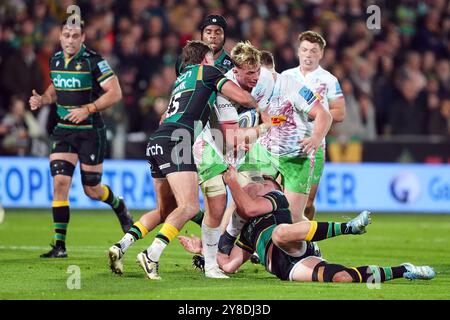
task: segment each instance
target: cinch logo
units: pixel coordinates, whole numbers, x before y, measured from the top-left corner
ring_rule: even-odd
[[[61,75],[58,75],[57,77],[53,79],[53,84],[58,88],[68,89],[72,89],[81,88],[81,81],[78,79],[74,77],[65,79],[66,78],[62,78]]]
[[[148,156],[153,155],[151,156],[159,155],[163,155],[163,149],[160,145],[156,144],[157,145],[149,146],[148,145],[147,150],[146,155]]]
[[[420,184],[419,180],[415,174],[408,172],[403,172],[394,177],[390,185],[391,196],[392,195],[394,199],[401,203],[410,204],[416,201],[419,196],[421,191]]]

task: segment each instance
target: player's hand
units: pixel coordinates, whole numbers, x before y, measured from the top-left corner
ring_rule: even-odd
[[[260,111],[260,116],[261,122],[265,124],[270,128],[272,124],[272,121],[271,117],[267,111],[262,111],[261,113]]]
[[[227,185],[233,182],[233,181],[237,182],[238,180],[238,173],[235,167],[231,166],[230,166],[227,171],[223,174],[223,180]]]
[[[321,141],[318,139],[314,137],[309,137],[300,141],[301,147],[302,145],[303,150],[306,154],[315,153],[319,147]]]
[[[202,254],[202,244],[201,239],[195,236],[196,235],[191,235],[191,237],[185,236],[178,236],[179,241],[186,251],[187,251],[194,254]]]
[[[86,107],[83,107],[79,108],[71,109],[68,114],[64,117],[64,120],[68,120],[76,124],[80,123],[87,119],[89,115],[89,112],[87,108]]]
[[[32,96],[30,97],[29,102],[31,109],[32,110],[36,110],[42,107],[43,105],[43,100],[42,96],[38,94],[34,89],[32,92]]]

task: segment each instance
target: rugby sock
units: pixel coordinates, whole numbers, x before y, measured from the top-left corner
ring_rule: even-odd
[[[353,282],[368,283],[378,283],[388,281],[393,279],[402,278],[404,273],[407,272],[406,267],[402,266],[392,267],[381,267],[372,265],[370,266],[362,266],[354,268],[348,268],[346,271],[353,277]]]
[[[52,207],[54,226],[55,233],[54,235],[55,245],[59,247],[65,247],[65,242],[66,238],[67,228],[70,218],[70,214],[69,201],[52,201]]]
[[[205,211],[201,210],[190,220],[192,221],[197,224],[197,225],[202,226],[202,223]]]
[[[106,185],[102,185],[102,189],[104,190],[104,193],[101,199],[101,201],[111,206],[114,211],[118,214],[124,211],[124,205],[122,201],[120,201],[119,197],[116,197],[110,187]]]
[[[217,258],[218,244],[221,232],[220,227],[212,228],[209,227],[203,222],[201,228],[203,253],[205,261],[205,271],[212,267],[217,266]]]
[[[159,261],[160,256],[167,245],[179,234],[179,230],[173,226],[167,223],[164,223],[161,229],[156,236],[151,246],[147,249],[149,259],[155,262]]]
[[[324,222],[310,221],[311,226],[307,235],[305,238],[306,241],[319,241],[340,235],[351,234],[351,228],[347,228],[347,223],[329,222]]]
[[[122,250],[124,252],[136,241],[145,237],[148,233],[148,231],[146,227],[142,225],[140,221],[136,222],[117,244]]]
[[[240,232],[247,221],[240,216],[239,215],[235,210],[232,215],[231,219],[226,228],[226,232],[227,231],[229,235],[236,238],[240,233]]]

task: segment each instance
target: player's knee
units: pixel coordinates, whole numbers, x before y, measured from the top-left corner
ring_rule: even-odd
[[[52,177],[54,177],[60,175],[65,176],[72,177],[75,169],[74,165],[68,161],[64,160],[54,160],[50,162],[50,169]]]
[[[102,197],[102,193],[98,192],[96,189],[96,188],[84,185],[83,188],[86,195],[87,196],[91,199],[94,200],[100,200]]]
[[[188,220],[192,218],[197,214],[200,209],[199,205],[195,203],[190,203],[192,204],[184,204],[180,206],[179,207],[184,215],[185,215]]]
[[[274,244],[278,246],[282,246],[288,243],[288,225],[286,224],[279,224],[274,230],[272,234],[272,240]]]
[[[222,178],[222,174],[212,178],[206,181],[202,184],[202,189],[206,197],[214,197],[222,195],[226,195],[226,188]]]
[[[333,282],[353,282],[353,278],[345,271],[340,271],[333,276],[332,281]]]
[[[59,176],[55,176],[53,180],[53,184],[54,188],[55,191],[68,189],[70,184],[70,180],[69,179],[65,179]]]
[[[84,187],[94,187],[101,183],[102,174],[98,172],[95,172],[81,171],[81,175],[82,183]]]

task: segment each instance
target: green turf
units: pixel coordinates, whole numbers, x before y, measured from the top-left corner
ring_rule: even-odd
[[[437,272],[437,277],[430,281],[409,281],[401,279],[381,284],[381,289],[370,289],[364,284],[285,283],[265,271],[262,266],[247,264],[228,280],[205,279],[200,273],[191,267],[191,255],[184,251],[176,239],[163,254],[160,264],[161,281],[148,281],[135,261],[136,254],[151,243],[154,233],[137,243],[127,252],[124,276],[112,275],[108,268],[106,253],[109,246],[121,238],[120,228],[113,214],[109,212],[73,211],[68,231],[68,259],[49,260],[39,259],[39,254],[49,249],[47,245],[52,237],[51,216],[48,210],[6,210],[5,222],[0,225],[0,299],[270,299],[450,299],[450,215],[400,215],[374,214],[366,235],[334,238],[320,243],[323,255],[328,261],[354,266],[373,264],[387,266],[408,262],[433,266]],[[67,289],[68,268],[73,264],[81,269],[81,290],[71,290]],[[339,214],[331,215],[320,214],[317,219],[325,221],[329,220],[346,221],[350,219],[350,215]],[[199,226],[189,223],[182,232],[200,234]]]

